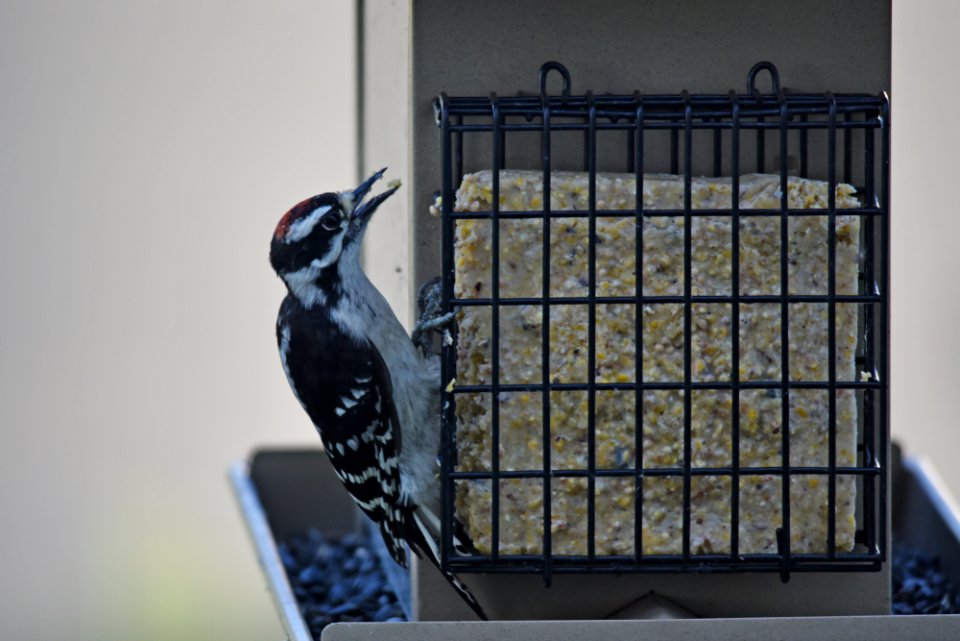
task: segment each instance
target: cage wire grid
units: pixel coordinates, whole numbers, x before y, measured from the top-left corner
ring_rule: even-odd
[[[887,509],[889,254],[889,101],[886,95],[793,93],[780,87],[779,74],[771,62],[759,62],[747,73],[747,93],[651,95],[572,95],[569,71],[560,63],[548,62],[539,71],[536,96],[438,97],[434,105],[441,134],[442,304],[445,311],[477,306],[491,310],[490,384],[446,385],[457,376],[457,330],[441,350],[442,402],[441,482],[442,486],[441,558],[444,568],[458,572],[541,573],[548,585],[554,573],[613,572],[700,573],[777,572],[784,582],[795,571],[878,571],[886,559]],[[597,382],[597,305],[612,303],[643,306],[671,303],[683,308],[683,378],[675,381],[647,381],[643,375],[643,314],[635,313],[634,382]],[[541,219],[543,228],[541,297],[500,297],[500,221],[513,219]],[[542,394],[542,465],[540,469],[502,470],[500,463],[500,393],[523,392]],[[541,382],[503,384],[500,366],[500,308],[536,304],[542,312]],[[541,554],[500,554],[500,482],[509,479],[540,479],[543,483]],[[692,221],[700,215],[731,218],[731,287],[729,295],[694,295],[691,276]],[[644,219],[683,217],[683,294],[650,296],[642,285]],[[746,467],[740,465],[741,418],[738,399],[745,390],[776,390],[781,399],[780,466]],[[676,390],[683,396],[682,466],[675,469],[643,466],[643,393],[647,390]],[[692,306],[703,302],[731,305],[731,365],[729,381],[694,381],[691,369]],[[780,527],[776,531],[776,553],[740,553],[740,478],[760,474],[776,475],[781,481]],[[781,346],[779,380],[740,380],[740,305],[779,304]],[[732,395],[731,464],[711,467],[692,466],[691,397],[697,390],[726,390]],[[779,218],[779,294],[747,295],[740,292],[740,221],[753,216]],[[824,216],[828,222],[827,294],[798,294],[789,292],[788,225],[791,217]],[[635,218],[636,290],[630,297],[597,295],[597,218]],[[596,464],[596,392],[609,390],[633,392],[635,399],[635,455],[632,467],[600,470]],[[643,479],[674,476],[682,479],[682,546],[679,554],[647,554],[643,548]],[[698,554],[691,550],[691,486],[696,475],[730,478],[730,539],[727,553]],[[539,168],[543,184],[542,212],[501,210],[500,170],[507,168],[507,137],[514,132],[540,132]],[[558,298],[550,294],[551,221],[578,217],[588,221],[588,295]],[[790,380],[790,311],[797,303],[819,303],[828,306],[828,375],[825,381]],[[634,478],[633,554],[597,554],[595,484],[603,478]],[[791,465],[790,392],[801,389],[825,390],[829,399],[827,465]],[[587,382],[555,383],[550,375],[550,309],[572,304],[587,307]],[[587,396],[587,465],[585,469],[551,469],[551,391],[584,391]],[[825,553],[798,553],[791,551],[791,477],[801,474],[827,477],[827,537]],[[490,296],[483,298],[455,298],[455,224],[467,219],[491,221]],[[551,211],[552,135],[562,131],[583,132],[583,170],[589,174],[588,209]],[[551,524],[552,479],[586,478],[587,536],[585,556],[553,554]],[[837,170],[846,184],[853,181],[856,154],[862,162],[857,195],[861,207],[841,210],[862,220],[857,294],[838,294],[836,267]],[[456,396],[467,393],[490,394],[492,445],[490,471],[458,471]],[[454,552],[456,481],[488,480],[491,492],[491,552],[465,555]],[[636,178],[635,208],[624,210],[598,210],[596,193],[598,132],[621,132],[626,139],[625,170]],[[669,169],[683,176],[683,209],[645,209],[643,201],[646,137],[661,130],[669,134]],[[798,177],[809,177],[810,132],[826,132],[827,209],[797,209],[788,207],[790,134],[797,132]],[[753,132],[756,151],[753,168],[763,174],[771,144],[775,143],[780,186],[780,208],[741,210],[738,200],[745,132]],[[712,173],[719,177],[726,162],[732,181],[730,208],[692,209],[694,131],[712,133]],[[487,145],[481,168],[492,168],[492,195],[490,211],[454,211],[457,187],[463,179],[467,139]],[[837,380],[836,310],[838,304],[856,304],[861,310],[857,338],[855,380]],[[856,466],[837,465],[837,390],[855,390],[858,420]],[[850,552],[836,550],[837,474],[857,477],[855,548]],[[546,82],[551,71],[562,77],[562,94],[549,96]],[[773,91],[762,94],[755,85],[759,73],[768,72]],[[854,149],[854,132],[861,132],[862,149]]]

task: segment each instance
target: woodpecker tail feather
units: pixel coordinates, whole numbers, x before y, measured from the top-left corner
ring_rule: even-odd
[[[440,570],[444,577],[467,604],[483,620],[489,619],[471,591],[455,574],[442,569],[439,551],[435,536],[431,532],[431,526],[439,532],[440,523],[435,514],[422,506],[414,508],[401,504],[390,509],[379,522],[380,531],[386,547],[391,557],[402,567],[407,567],[407,557],[405,543],[409,543],[413,551],[422,558],[421,552]],[[459,554],[469,554],[476,551],[461,524],[457,521],[453,547]]]
[[[441,572],[445,578],[472,610],[484,621],[489,620],[483,609],[468,587],[453,573],[445,570],[441,567],[440,556],[437,543],[426,524],[421,516],[421,509],[416,509],[411,515],[410,529],[408,533],[410,543],[424,553],[428,558]]]
[[[383,518],[379,523],[380,532],[387,550],[392,558],[402,567],[407,567],[406,549],[405,538],[406,532],[404,526],[403,509],[398,507],[393,507],[389,518]]]
[[[455,531],[453,544],[455,552],[460,555],[475,555],[479,554],[461,521],[455,518],[454,523]]]
[[[478,554],[478,552],[474,545],[465,528],[459,519],[454,519],[454,529],[453,546],[454,550],[457,554],[466,556]],[[425,522],[428,531],[434,539],[439,538],[441,534],[441,526],[440,521],[435,512],[423,505],[417,507],[417,513]]]

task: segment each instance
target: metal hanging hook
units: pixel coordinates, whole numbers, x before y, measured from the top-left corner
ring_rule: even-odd
[[[771,94],[777,94],[780,90],[779,72],[773,63],[768,61],[762,61],[757,63],[749,70],[747,78],[747,94],[753,94],[758,93],[755,87],[755,80],[760,71],[766,70],[770,73],[772,84],[772,89]]]
[[[561,63],[554,61],[548,61],[541,66],[538,75],[538,95],[542,98],[547,97],[546,88],[546,82],[548,74],[552,70],[558,71],[563,79],[562,97],[569,98],[571,94],[571,83],[570,74],[567,68]]]

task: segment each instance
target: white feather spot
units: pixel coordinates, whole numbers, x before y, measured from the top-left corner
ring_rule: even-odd
[[[368,468],[358,475],[350,473],[346,473],[347,480],[351,483],[358,485],[363,483],[369,479],[378,475],[379,471],[377,468]]]
[[[372,510],[378,507],[385,509],[386,505],[382,497],[375,497],[368,501],[363,501],[355,499],[358,505],[362,508],[368,510]]]
[[[350,437],[347,441],[347,446],[351,448],[352,450],[357,451],[359,448],[359,440],[355,437]]]
[[[311,264],[296,271],[284,274],[283,278],[291,292],[300,302],[307,309],[324,304],[327,295],[316,285],[321,269],[314,260]]]
[[[280,331],[280,338],[281,338],[279,350],[283,369],[289,380],[290,377],[290,370],[287,361],[287,356],[290,346],[291,331],[289,325],[284,325]]]
[[[358,388],[356,389],[351,389],[350,392],[354,399],[359,399],[366,394],[367,390],[363,388]]]
[[[339,454],[343,455],[345,451],[344,448],[343,444],[338,442],[335,446],[336,450],[340,453]]]
[[[335,413],[339,416],[343,416],[346,412],[345,408],[337,407],[335,409]]]
[[[291,331],[289,325],[284,325],[280,331],[280,342],[279,351],[282,367],[292,391],[295,397],[302,407],[306,410],[306,406],[300,397],[293,380],[287,359],[289,354],[290,349]]]
[[[350,409],[357,405],[357,401],[350,398],[344,397],[339,398],[341,402],[345,409]]]
[[[378,454],[378,460],[382,469],[391,470],[395,468],[398,461],[397,457],[392,457],[384,459],[382,456],[383,452],[381,450]]]
[[[330,211],[331,206],[324,206],[316,209],[307,216],[303,217],[291,224],[285,238],[286,243],[296,242],[305,238],[310,234],[323,215]]]
[[[340,256],[343,248],[343,241],[345,237],[345,233],[342,232],[333,239],[333,244],[326,254],[320,258],[312,261],[311,265],[316,265],[319,269],[323,269],[335,263]]]

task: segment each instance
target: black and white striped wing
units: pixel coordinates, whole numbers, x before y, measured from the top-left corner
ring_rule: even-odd
[[[277,333],[281,359],[293,390],[316,427],[336,473],[358,505],[380,528],[391,556],[402,565],[406,564],[405,530],[408,508],[400,503],[401,485],[399,467],[401,433],[388,370],[375,345],[348,336],[335,324],[293,303],[285,303],[278,320]]]
[[[399,462],[402,442],[389,371],[375,345],[348,336],[320,310],[306,310],[289,295],[281,308],[277,326],[277,339],[282,363],[293,391],[317,428],[336,473],[359,506],[380,528],[385,544],[391,555],[401,565],[406,566],[406,543],[426,554],[431,562],[440,567],[440,556],[437,543],[415,507],[402,501]],[[468,588],[453,573],[440,569],[447,580],[481,618],[486,619],[485,613]]]
[[[372,374],[348,375],[336,385],[337,397],[333,405],[333,412],[338,418],[327,425],[339,423],[357,427],[349,430],[321,430],[321,439],[338,475],[361,509],[375,522],[379,524],[384,541],[392,557],[401,565],[406,565],[405,540],[407,509],[400,501],[399,457],[401,445],[401,435],[388,371],[376,348],[371,345],[365,371]],[[325,432],[333,434],[325,437]]]

